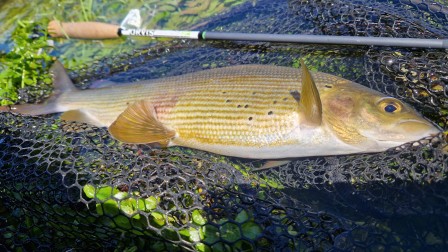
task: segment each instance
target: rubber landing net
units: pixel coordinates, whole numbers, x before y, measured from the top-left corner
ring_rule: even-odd
[[[277,168],[254,172],[261,162],[226,157],[181,147],[159,149],[141,145],[124,145],[112,139],[106,129],[62,121],[53,116],[32,117],[0,113],[0,249],[17,251],[82,250],[217,251],[288,251],[393,250],[448,251],[448,225],[447,140],[444,134],[376,154],[310,158],[302,158]],[[297,66],[300,58],[304,58],[311,69],[342,76],[407,102],[446,131],[448,127],[448,58],[445,50],[330,46],[237,42],[199,42],[179,41],[159,42],[119,57],[107,58],[70,72],[72,79],[81,88],[87,88],[92,82],[102,79],[122,82],[176,75],[216,67],[248,63]],[[251,32],[430,38],[447,38],[448,2],[402,1],[263,1],[243,5],[209,21],[201,28],[208,30]],[[29,101],[41,100],[45,97],[28,97]]]

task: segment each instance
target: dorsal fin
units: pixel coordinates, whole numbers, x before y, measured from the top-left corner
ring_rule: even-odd
[[[165,145],[169,140],[175,136],[175,131],[168,129],[157,119],[155,109],[151,103],[143,100],[135,103],[131,105],[113,122],[109,128],[109,131],[113,137],[122,142],[138,144],[159,142]]]
[[[322,121],[322,105],[319,93],[316,86],[314,81],[308,69],[301,59],[302,77],[302,88],[300,100],[300,105],[301,105],[305,121],[305,123],[310,125],[315,126],[321,125]]]
[[[54,94],[56,95],[64,93],[70,91],[76,90],[76,88],[73,84],[68,75],[64,67],[60,61],[56,60],[50,69],[50,72],[53,76]]]

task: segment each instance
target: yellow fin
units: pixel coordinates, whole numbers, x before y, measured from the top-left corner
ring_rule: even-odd
[[[302,75],[302,91],[300,97],[300,104],[302,108],[306,123],[315,126],[321,125],[322,119],[322,105],[319,93],[316,86],[314,81],[308,69],[301,59]]]
[[[71,121],[81,122],[97,126],[99,126],[102,124],[101,123],[89,114],[84,112],[81,110],[71,110],[63,113],[60,117],[62,120]]]
[[[292,160],[287,159],[283,159],[281,160],[269,160],[261,167],[258,169],[267,169],[277,167],[290,163]]]
[[[155,110],[152,104],[147,101],[140,101],[131,105],[121,114],[118,117],[111,125],[108,129],[112,136],[118,140],[127,143],[131,143],[138,144],[160,142],[158,143],[166,144],[169,140],[175,136],[175,131],[169,130],[157,119]]]

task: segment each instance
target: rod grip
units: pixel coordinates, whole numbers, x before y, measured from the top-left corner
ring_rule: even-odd
[[[119,36],[118,32],[119,26],[105,23],[97,22],[73,22],[69,23],[65,22],[61,22],[54,20],[49,22],[47,29],[49,34],[53,37],[65,37],[81,39],[109,39],[118,38]]]

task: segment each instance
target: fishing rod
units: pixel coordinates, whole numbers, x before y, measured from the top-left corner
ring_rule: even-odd
[[[305,35],[283,34],[251,33],[224,32],[202,31],[155,30],[123,28],[117,25],[98,22],[81,22],[65,23],[53,20],[48,24],[48,32],[53,37],[64,37],[84,39],[108,39],[117,38],[121,36],[129,36],[159,38],[174,38],[204,40],[248,41],[290,43],[313,44],[349,45],[366,46],[387,46],[398,47],[427,48],[448,49],[448,39],[430,39],[408,38],[376,37],[342,36],[320,35]]]

